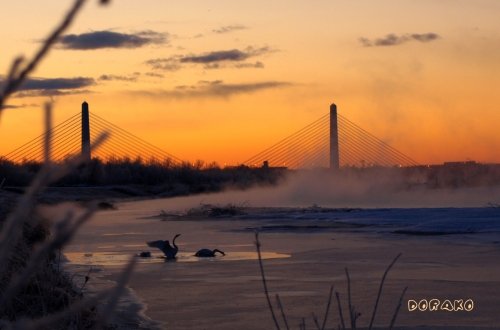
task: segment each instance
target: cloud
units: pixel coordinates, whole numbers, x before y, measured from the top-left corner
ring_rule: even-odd
[[[262,62],[258,61],[254,63],[247,63],[249,62],[241,63],[235,63],[230,65],[229,67],[240,69],[251,68],[264,68],[264,64]],[[219,69],[227,67],[229,65],[218,62],[215,63],[208,63],[204,65],[204,69]]]
[[[56,90],[77,89],[90,86],[95,84],[94,79],[86,77],[77,77],[73,78],[29,78],[21,85],[19,89],[20,91],[35,90]]]
[[[96,31],[77,35],[75,34],[66,35],[60,38],[59,43],[63,49],[78,50],[91,50],[107,48],[137,48],[151,44],[162,44],[168,42],[168,34],[164,33],[160,33],[149,30],[130,34],[108,31]]]
[[[29,91],[25,91],[17,92],[15,95],[16,98],[37,97],[46,97],[65,96],[72,95],[85,94],[89,94],[93,93],[92,91],[88,90],[72,90],[68,91],[60,90],[27,90]]]
[[[251,93],[267,89],[279,88],[291,85],[290,83],[273,81],[269,81],[252,83],[228,84],[223,83],[223,81],[216,81],[203,84],[199,91],[207,95],[225,97],[237,94],[247,93]]]
[[[98,79],[100,81],[121,81],[132,82],[136,82],[140,73],[135,73],[132,75],[126,76],[109,74],[105,74],[101,75]]]
[[[153,72],[149,72],[144,74],[147,76],[148,76],[156,78],[162,78],[166,77],[162,74]]]
[[[262,62],[258,61],[254,63],[241,63],[235,64],[235,67],[238,68],[264,68],[264,64]]]
[[[219,34],[223,34],[232,32],[240,30],[244,30],[248,28],[247,27],[242,25],[227,25],[229,26],[225,26],[212,30],[212,32]]]
[[[180,63],[210,63],[224,61],[241,61],[247,59],[249,55],[242,51],[235,49],[231,50],[210,52],[202,55],[198,55],[186,56],[180,59]]]
[[[14,105],[3,105],[0,109],[4,110],[9,109],[15,109],[20,108],[20,106]]]
[[[14,97],[28,97],[51,96],[55,96],[75,94],[86,92],[89,90],[83,90],[81,89],[95,85],[95,80],[87,77],[75,77],[73,78],[28,78],[20,87]],[[0,79],[0,85],[2,82],[1,77]]]
[[[415,33],[413,34],[402,34],[404,35],[389,34],[382,38],[371,39],[363,37],[359,39],[360,43],[365,47],[373,47],[396,46],[408,42],[415,41],[424,43],[434,41],[442,37],[435,33],[429,33],[419,34]]]
[[[213,81],[200,81],[194,85],[183,85],[177,86],[172,90],[156,92],[143,92],[144,94],[173,98],[207,98],[211,97],[220,98],[226,98],[240,94],[248,94],[269,89],[274,89],[287,87],[293,85],[289,82],[267,81],[251,83],[243,83],[235,84],[225,83],[221,80],[215,80]]]
[[[173,71],[180,70],[184,64],[202,64],[205,69],[216,69],[228,67],[237,68],[263,68],[264,66],[263,62],[258,61],[254,63],[245,63],[245,61],[250,58],[259,56],[276,51],[268,47],[261,47],[257,48],[253,47],[248,47],[243,50],[237,49],[215,51],[199,54],[181,55],[177,55],[166,58],[158,58],[149,60],[144,62],[156,70]]]
[[[181,63],[190,63],[203,64],[226,61],[243,61],[251,57],[258,56],[272,51],[267,47],[256,48],[248,47],[244,50],[233,49],[231,50],[215,51],[198,55],[191,55],[182,57],[180,60]]]
[[[179,64],[180,56],[171,56],[173,57],[165,58],[161,58],[151,59],[145,62],[146,64],[151,66],[153,70],[159,70],[168,71],[172,72],[181,69],[182,66]]]
[[[426,33],[424,34],[411,34],[410,37],[414,40],[421,42],[428,42],[436,40],[440,38],[440,37],[438,34],[434,33]]]
[[[11,105],[7,104],[2,107],[3,110],[10,109],[18,109],[30,107],[36,107],[40,105],[36,104],[29,104]]]

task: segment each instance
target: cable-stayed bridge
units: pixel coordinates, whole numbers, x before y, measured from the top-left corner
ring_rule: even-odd
[[[338,113],[336,105],[332,104],[330,108],[330,113],[326,114],[315,121],[247,160],[245,164],[254,166],[261,165],[265,162],[269,166],[277,167],[300,168],[328,167],[332,168],[347,167],[373,167],[377,166],[388,167],[405,167],[419,165],[416,161],[391,146]]]
[[[98,158],[104,160],[117,160],[127,158],[134,160],[138,158],[144,161],[165,162],[173,165],[180,164],[182,160],[103,118],[89,111],[88,104],[84,101],[81,113],[77,113],[51,129],[52,160],[57,161],[62,161],[67,158],[78,153],[82,153],[88,158]],[[3,156],[4,159],[17,163],[27,161],[42,161],[44,157],[44,142],[47,132],[46,132]],[[97,150],[90,150],[91,143],[103,132],[110,132],[110,137]]]
[[[372,167],[376,166],[391,167],[416,166],[417,162],[373,135],[338,113],[336,107],[333,103],[329,113],[247,160],[242,165],[257,167],[263,166],[297,168],[329,167],[333,169],[344,167]],[[89,111],[88,104],[84,101],[81,113],[77,113],[51,129],[52,160],[61,161],[74,154],[81,153],[88,159],[97,158],[107,161],[127,158],[134,160],[138,158],[144,161],[175,165],[181,164],[182,160],[105,119]],[[0,158],[11,162],[20,163],[28,161],[41,161],[44,157],[44,141],[48,133],[46,132],[10,152]],[[110,132],[110,138],[96,150],[91,150],[91,143],[103,131]]]

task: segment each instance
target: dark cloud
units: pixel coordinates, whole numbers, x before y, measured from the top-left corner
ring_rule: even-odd
[[[59,43],[63,49],[80,50],[90,50],[106,48],[137,48],[151,44],[160,44],[168,42],[168,34],[155,32],[156,31],[144,31],[131,34],[122,33],[110,31],[97,31],[93,32],[85,33],[79,35],[75,34],[66,35],[60,38]]]
[[[265,47],[257,48],[249,47],[244,50],[233,49],[231,50],[215,51],[198,55],[191,55],[182,57],[180,60],[181,63],[189,63],[204,64],[217,62],[230,61],[243,61],[251,57],[258,56],[267,53],[271,51],[269,47]]]
[[[54,96],[75,94],[89,91],[82,91],[82,89],[95,85],[95,80],[87,77],[76,77],[74,78],[28,78],[20,87],[15,95],[17,97],[27,97],[50,96]],[[0,86],[3,80],[0,77]]]
[[[371,39],[362,37],[359,40],[362,45],[366,47],[373,47],[396,46],[408,42],[413,41],[424,42],[422,43],[434,41],[440,38],[439,34],[434,33],[430,33],[418,34],[414,34],[405,34],[403,35],[389,34],[382,38]]]
[[[247,27],[242,25],[227,25],[229,26],[225,26],[212,30],[212,32],[219,34],[229,33],[235,31],[247,29]]]
[[[36,97],[48,97],[63,96],[83,94],[89,94],[94,92],[87,90],[32,90],[28,90],[26,91],[22,91],[15,94],[16,99],[17,98]]]
[[[78,89],[96,84],[95,83],[94,79],[86,77],[77,77],[73,78],[29,78],[23,83],[19,89],[20,91],[35,90],[53,90]]]
[[[238,68],[264,68],[264,64],[262,62],[258,61],[254,63],[241,63],[235,64],[235,67]]]
[[[268,81],[252,83],[247,83],[233,84],[225,83],[221,80],[216,80],[214,81],[200,81],[194,85],[183,85],[177,86],[172,90],[155,93],[149,92],[143,92],[143,93],[154,96],[159,96],[173,98],[206,98],[210,97],[225,98],[240,94],[249,94],[264,90],[288,87],[292,85],[292,84],[288,82]]]
[[[219,69],[225,67],[225,65],[221,65],[220,63],[208,63],[204,65],[204,69]]]
[[[251,93],[263,90],[270,89],[279,88],[291,85],[290,83],[283,82],[271,81],[252,83],[230,84],[226,84],[221,81],[217,81],[217,82],[205,85],[199,90],[203,93],[213,96],[226,97],[231,96],[237,94],[244,94]]]
[[[414,40],[421,42],[428,42],[436,40],[440,38],[440,37],[438,34],[434,33],[426,33],[424,34],[411,34],[410,37]]]
[[[180,69],[181,69],[181,65],[179,63],[180,56],[172,56],[174,57],[164,58],[158,58],[149,60],[145,62],[145,63],[149,65],[155,70],[172,71],[176,71]]]
[[[20,108],[20,106],[14,105],[2,105],[4,106],[0,107],[0,109],[4,110],[9,109],[15,109]]]
[[[231,50],[221,51],[216,51],[200,55],[185,56],[179,61],[182,63],[210,63],[224,61],[241,61],[247,59],[249,55],[242,51],[235,49]]]
[[[160,58],[148,60],[146,63],[156,70],[172,71],[176,71],[182,68],[182,65],[189,64],[202,64],[205,69],[216,69],[228,67],[237,68],[263,68],[264,66],[263,62],[258,61],[254,63],[246,63],[245,61],[250,58],[259,56],[276,51],[266,47],[257,48],[253,47],[248,47],[243,50],[236,49],[216,51],[209,52],[201,54],[178,55],[167,58]]]
[[[40,105],[36,104],[29,104],[11,105],[7,104],[2,107],[2,109],[6,110],[7,109],[18,109],[30,107],[36,107]]]
[[[162,74],[153,72],[149,72],[144,74],[147,76],[148,76],[156,78],[162,78],[166,77]]]
[[[208,63],[204,65],[204,69],[219,69],[228,67],[233,68],[241,69],[250,68],[264,68],[264,64],[262,62],[258,61],[254,63],[245,62],[241,63],[234,63],[229,65],[226,63],[217,62],[215,63]]]
[[[138,76],[141,74],[137,73],[132,74],[134,75],[127,76],[107,74],[102,75],[97,79],[100,81],[117,81],[136,82],[138,78]]]

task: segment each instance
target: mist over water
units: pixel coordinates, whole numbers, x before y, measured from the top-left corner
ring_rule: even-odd
[[[370,173],[370,175],[361,175],[353,173],[336,174],[329,171],[309,171],[291,172],[279,185],[271,187],[257,187],[243,191],[227,189],[225,192],[174,198],[166,201],[169,210],[183,210],[197,206],[201,203],[223,205],[230,203],[238,205],[254,207],[308,207],[314,205],[324,207],[387,208],[445,207],[484,207],[491,203],[498,204],[500,200],[500,186],[489,186],[466,188],[429,188],[422,184],[411,184],[395,171],[385,171]]]

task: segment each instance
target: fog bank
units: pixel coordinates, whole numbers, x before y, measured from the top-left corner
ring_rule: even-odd
[[[486,206],[490,203],[498,204],[500,200],[500,186],[447,189],[431,189],[422,184],[408,182],[394,171],[387,171],[373,172],[368,175],[356,173],[347,173],[337,174],[327,171],[302,171],[290,173],[279,185],[272,187],[257,187],[242,191],[229,189],[223,192],[168,199],[164,203],[169,210],[183,210],[203,204],[213,204],[224,205],[228,203],[253,207],[305,207],[316,205],[323,207],[389,208],[442,207],[481,207]]]

